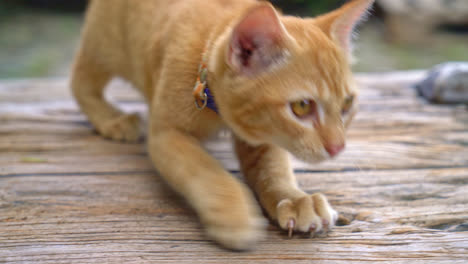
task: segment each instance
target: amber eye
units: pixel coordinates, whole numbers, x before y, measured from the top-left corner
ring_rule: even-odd
[[[306,117],[315,115],[316,111],[316,103],[312,100],[300,100],[302,101],[292,102],[290,106],[293,112],[297,117],[302,118],[306,118]]]
[[[354,95],[350,95],[352,96],[348,96],[345,100],[343,104],[342,111],[342,113],[343,115],[348,113],[351,109],[353,105],[354,99]]]

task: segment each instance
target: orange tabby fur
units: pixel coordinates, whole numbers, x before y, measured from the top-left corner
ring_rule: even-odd
[[[351,72],[348,65],[350,35],[354,26],[372,3],[372,0],[356,0],[333,12],[314,19],[304,19],[279,15],[269,3],[250,0],[137,0],[92,0],[88,10],[80,49],[77,55],[71,83],[74,94],[82,110],[101,135],[114,140],[135,141],[141,137],[141,121],[137,115],[124,113],[104,100],[103,89],[111,78],[118,76],[130,81],[146,98],[150,111],[148,139],[149,152],[154,165],[167,182],[191,204],[198,214],[209,236],[230,249],[248,249],[264,235],[265,221],[250,189],[229,173],[203,149],[199,143],[225,126],[234,132],[235,146],[244,176],[270,218],[276,221],[282,229],[292,228],[297,231],[314,232],[331,229],[336,219],[336,214],[322,194],[308,195],[297,187],[286,151],[310,163],[332,157],[345,145],[345,130],[354,113],[354,107],[346,116],[341,113],[344,99],[355,93]],[[209,109],[198,110],[195,106],[192,91],[204,51],[209,72],[208,82],[219,109],[220,115]],[[309,98],[318,104],[315,121],[297,118],[291,111],[289,103]],[[332,154],[330,146],[338,150]]]

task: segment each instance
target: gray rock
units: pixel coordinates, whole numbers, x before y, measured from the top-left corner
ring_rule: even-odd
[[[464,24],[468,22],[468,0],[377,0],[377,1],[387,15],[395,15],[401,17],[410,17],[417,21],[424,22],[428,24],[437,25],[446,23],[455,24]]]
[[[420,95],[432,102],[445,104],[468,103],[468,63],[460,62],[451,62],[442,64],[436,66],[429,71],[425,79],[416,85],[416,87]]]
[[[468,0],[376,0],[385,15],[384,21],[386,28],[386,37],[388,41],[407,43],[422,44],[426,44],[427,40],[438,27],[442,25],[454,25],[461,29],[468,24]]]

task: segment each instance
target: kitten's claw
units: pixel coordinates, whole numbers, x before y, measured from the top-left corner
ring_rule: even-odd
[[[288,231],[288,237],[292,237],[293,231],[298,231],[304,233],[315,233],[328,232],[334,225],[337,218],[337,213],[332,209],[327,200],[322,194],[316,194],[312,195],[307,195],[295,200],[285,199],[279,202],[277,206],[277,219],[281,228]]]
[[[288,237],[291,238],[293,234],[294,226],[295,226],[294,219],[290,219],[288,223]]]
[[[314,224],[312,224],[309,229],[310,234],[311,233],[314,233],[316,229],[316,225]]]

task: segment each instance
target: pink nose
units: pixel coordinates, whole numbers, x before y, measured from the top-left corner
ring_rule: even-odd
[[[339,144],[337,145],[331,145],[325,146],[326,151],[328,152],[331,157],[333,157],[340,153],[345,147],[345,145],[343,144]]]

